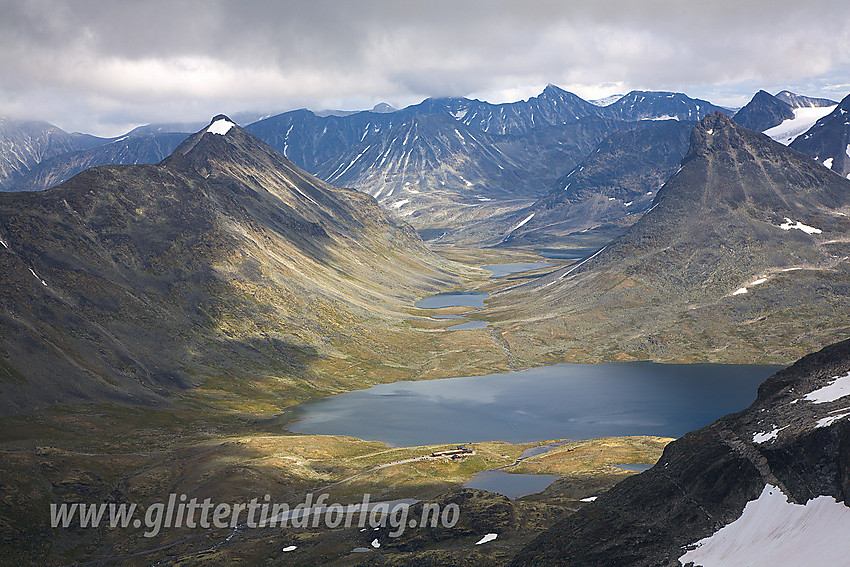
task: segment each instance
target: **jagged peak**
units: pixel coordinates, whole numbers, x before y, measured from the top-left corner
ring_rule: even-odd
[[[691,132],[690,147],[682,163],[683,165],[694,158],[713,152],[728,149],[734,140],[739,140],[744,136],[743,132],[748,130],[741,126],[731,117],[719,112],[715,112],[704,117]]]

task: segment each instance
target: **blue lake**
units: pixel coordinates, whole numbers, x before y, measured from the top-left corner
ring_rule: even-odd
[[[609,436],[648,435],[675,437],[708,424],[729,413],[743,409],[754,401],[759,384],[782,367],[775,366],[702,364],[689,365],[632,362],[589,365],[562,364],[509,373],[472,377],[386,384],[304,403],[289,410],[286,415],[299,420],[286,426],[290,431],[317,434],[341,434],[403,446],[500,440],[514,443],[550,439],[585,439]]]
[[[423,298],[415,302],[415,307],[425,309],[436,309],[446,307],[452,307],[465,306],[479,308],[483,308],[485,299],[489,298],[489,294],[485,292],[462,291],[452,292],[442,293]]]
[[[582,260],[590,256],[596,252],[598,248],[548,248],[536,250],[541,257],[549,259],[570,260]]]
[[[534,270],[547,267],[555,266],[557,264],[541,262],[537,262],[533,263],[516,263],[508,264],[486,265],[482,266],[482,268],[491,272],[493,272],[491,278],[498,278],[517,273]]]
[[[558,475],[513,474],[492,470],[476,473],[470,480],[463,484],[464,487],[482,490],[504,495],[509,498],[514,499],[543,491],[559,477]]]
[[[458,324],[448,327],[447,330],[462,330],[483,329],[487,327],[487,322],[474,320],[463,323]]]

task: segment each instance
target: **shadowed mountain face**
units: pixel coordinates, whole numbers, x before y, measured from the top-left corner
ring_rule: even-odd
[[[780,124],[785,120],[793,119],[795,115],[790,104],[761,90],[756,93],[751,101],[734,115],[734,119],[739,125],[758,132],[762,132]]]
[[[850,177],[850,96],[848,96],[828,115],[820,119],[806,132],[791,143],[790,147],[807,155],[842,177]]]
[[[753,361],[771,353],[774,359],[790,359],[801,350],[828,343],[832,330],[846,324],[850,305],[846,256],[850,250],[850,183],[796,152],[736,124],[726,116],[715,114],[704,119],[691,133],[690,148],[680,170],[660,189],[651,209],[621,237],[579,266],[570,267],[497,296],[485,311],[492,319],[510,321],[514,329],[533,328],[535,335],[552,334],[548,347],[566,357],[570,351],[606,358],[606,352],[621,351],[640,359],[673,360],[682,352],[703,353],[702,360]],[[837,313],[826,324],[818,313]],[[512,306],[522,305],[522,315]],[[517,329],[517,340],[525,334]]]
[[[413,230],[388,218],[372,198],[356,191],[335,189],[298,169],[275,151],[222,116],[190,138],[161,165],[96,167],[80,174],[56,188],[38,193],[0,194],[0,229],[3,290],[0,332],[4,352],[0,383],[3,412],[24,410],[54,402],[113,400],[140,402],[159,400],[210,377],[288,375],[304,371],[311,356],[326,356],[342,344],[355,344],[347,335],[369,328],[390,326],[406,317],[402,310],[416,298],[454,280],[445,263],[425,249]]]
[[[839,378],[850,376],[850,340],[807,356],[764,382],[753,405],[740,413],[729,415],[668,445],[658,463],[649,471],[625,480],[581,510],[559,522],[525,547],[510,564],[514,566],[595,566],[628,565],[634,567],[689,564],[728,565],[733,556],[738,564],[778,564],[769,559],[781,555],[790,559],[787,564],[832,564],[826,557],[846,557],[847,542],[836,536],[820,542],[810,526],[828,517],[817,529],[844,533],[850,524],[848,507],[850,424],[846,418],[847,399],[824,391]],[[697,542],[718,532],[727,525],[726,542],[704,542],[701,556],[685,556],[685,552]],[[737,541],[728,531],[741,535]]]
[[[555,188],[533,205],[509,216],[502,224],[501,240],[505,245],[550,244],[575,233],[613,223],[620,226],[627,226],[637,220],[640,214],[650,207],[658,190],[677,169],[688,148],[690,132],[696,123],[670,120],[644,123],[632,129],[613,133],[598,145],[585,160],[555,182]]]

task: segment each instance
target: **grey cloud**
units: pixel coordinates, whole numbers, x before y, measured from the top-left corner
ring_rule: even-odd
[[[367,105],[387,98],[395,103],[432,96],[501,93],[550,82],[590,95],[611,82],[624,88],[682,89],[691,94],[726,93],[727,86],[810,85],[821,94],[850,70],[850,15],[840,0],[822,0],[804,4],[798,0],[718,0],[698,3],[679,0],[612,1],[492,0],[434,0],[427,2],[324,0],[299,1],[155,0],[143,2],[112,1],[0,0],[0,113],[27,110],[75,129],[100,122],[102,129],[123,127],[120,117],[154,120],[200,119],[221,110]],[[737,99],[750,92],[725,95]]]

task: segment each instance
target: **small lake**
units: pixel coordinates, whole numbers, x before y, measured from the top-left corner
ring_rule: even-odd
[[[559,475],[513,474],[492,470],[488,470],[476,474],[463,484],[464,487],[482,490],[503,495],[511,499],[518,498],[543,491],[557,479]]]
[[[617,464],[612,466],[617,468],[635,472],[643,472],[650,469],[654,465],[639,463],[632,463],[630,464]]]
[[[547,248],[535,250],[537,251],[541,257],[549,259],[568,260],[582,260],[590,256],[599,250],[599,248]]]
[[[534,263],[516,263],[508,264],[486,265],[482,266],[482,268],[491,272],[492,272],[491,279],[494,278],[504,277],[508,275],[534,270],[547,267],[555,266],[557,264],[542,262],[536,262]]]
[[[348,435],[369,440],[378,440],[394,446],[406,446],[500,440],[516,443],[552,439],[585,439],[609,436],[650,435],[677,437],[708,424],[726,414],[744,409],[754,401],[760,383],[782,367],[776,366],[702,364],[689,365],[631,362],[588,365],[562,364],[522,371],[473,377],[393,383],[306,402],[289,410],[287,414],[298,421],[288,424],[287,429],[299,433]]]
[[[489,294],[485,292],[464,291],[442,293],[423,298],[415,302],[415,307],[425,309],[437,309],[447,307],[458,307],[465,306],[479,308],[483,308],[485,299],[489,298]]]
[[[445,330],[464,330],[483,329],[487,327],[488,323],[486,321],[475,320],[450,326]]]

